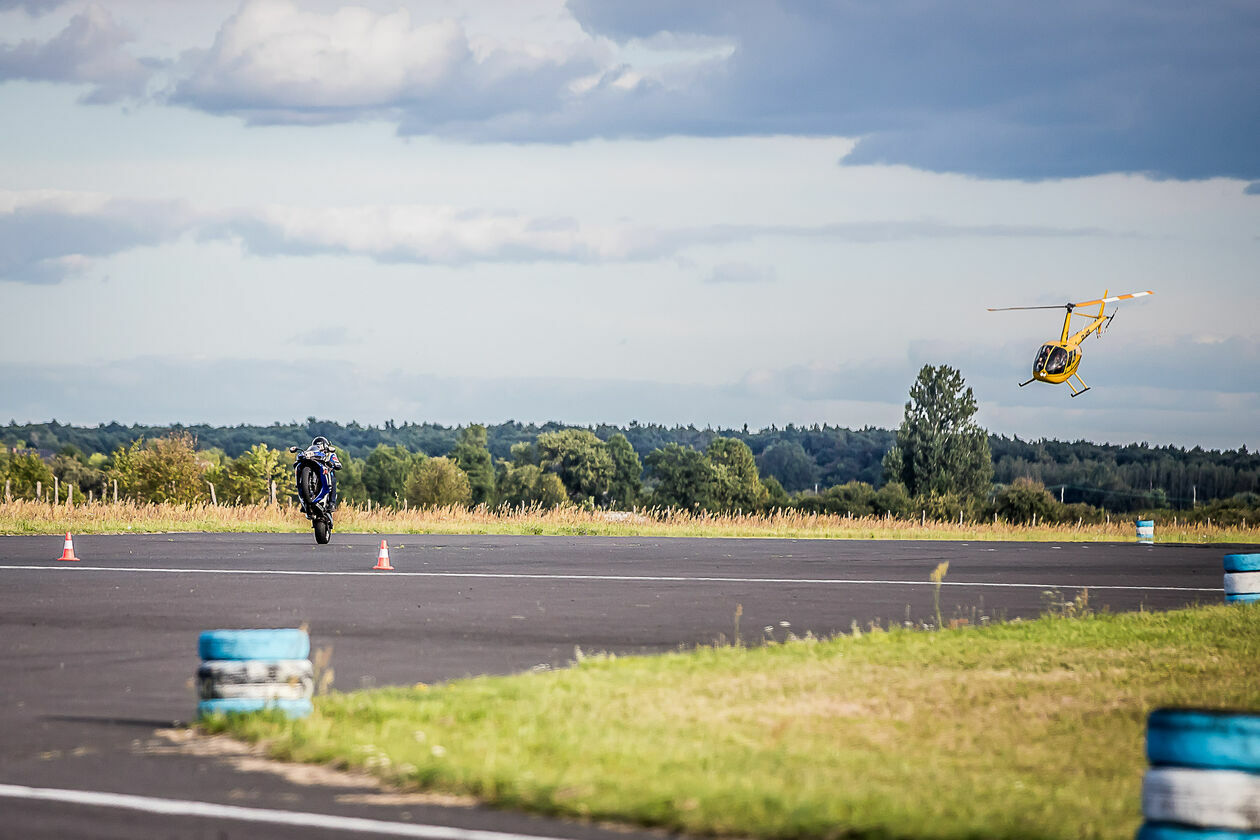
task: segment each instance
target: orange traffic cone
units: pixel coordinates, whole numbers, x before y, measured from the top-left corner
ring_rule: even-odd
[[[394,568],[390,563],[387,545],[383,538],[378,555],[377,564],[372,568],[375,570],[393,570]]]
[[[81,558],[75,556],[71,534],[68,531],[65,536],[65,540],[63,546],[63,553],[59,560],[64,561],[77,561]]]

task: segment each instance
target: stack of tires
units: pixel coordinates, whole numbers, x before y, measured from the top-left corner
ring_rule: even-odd
[[[1137,840],[1260,840],[1260,715],[1187,709],[1159,709],[1150,714],[1147,731],[1147,755],[1151,765],[1143,781],[1142,804],[1145,821],[1137,835]]]
[[[275,708],[291,717],[303,717],[311,713],[314,682],[312,665],[309,659],[310,645],[307,632],[296,629],[206,630],[199,636],[198,651],[202,660],[197,673],[198,717],[219,713],[248,712]]]
[[[1260,554],[1229,554],[1224,556],[1224,589],[1226,602],[1260,602]]]

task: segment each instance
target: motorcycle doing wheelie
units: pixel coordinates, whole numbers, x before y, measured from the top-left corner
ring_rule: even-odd
[[[298,495],[301,503],[300,509],[312,523],[316,542],[321,545],[330,542],[333,527],[332,514],[336,507],[337,497],[335,471],[340,470],[342,466],[335,449],[325,437],[316,437],[305,450],[292,445],[288,450],[296,455],[294,467]]]

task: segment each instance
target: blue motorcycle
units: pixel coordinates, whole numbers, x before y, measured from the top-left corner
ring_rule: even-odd
[[[298,495],[301,503],[300,509],[312,523],[317,544],[326,544],[330,541],[333,528],[332,514],[336,508],[337,498],[335,473],[342,466],[335,449],[323,436],[314,439],[309,447],[302,449],[295,446],[289,447],[289,451],[296,454],[294,467]]]

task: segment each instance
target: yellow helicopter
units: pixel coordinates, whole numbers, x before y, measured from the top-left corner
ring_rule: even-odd
[[[1151,295],[1152,291],[1143,291],[1111,297],[1104,290],[1104,298],[1062,305],[989,308],[988,311],[1003,311],[1065,308],[1067,312],[1059,341],[1042,344],[1032,367],[1032,378],[1020,384],[1020,388],[1036,380],[1052,384],[1068,383],[1074,397],[1090,389],[1076,372],[1084,354],[1079,345],[1091,334],[1096,333],[1100,337],[1115,315],[1104,316],[1105,305],[1109,303]],[[1072,316],[1092,319],[1091,323],[1078,331],[1069,335]],[[1099,305],[1098,313],[1076,313],[1076,308]],[[1081,385],[1080,389],[1072,382],[1073,378]]]

